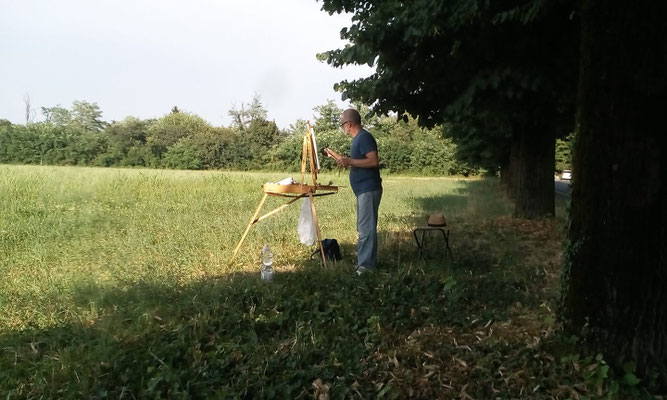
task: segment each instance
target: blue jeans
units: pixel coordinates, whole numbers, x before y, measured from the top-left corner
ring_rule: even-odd
[[[382,194],[382,188],[378,189],[380,190],[362,193],[357,196],[357,220],[358,242],[357,247],[358,265],[367,269],[372,270],[376,269],[377,251],[378,246],[377,233],[378,210]]]

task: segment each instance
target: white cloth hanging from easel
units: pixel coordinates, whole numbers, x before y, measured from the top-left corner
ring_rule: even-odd
[[[299,217],[297,229],[298,235],[301,243],[308,246],[314,245],[317,235],[315,223],[312,215],[311,202],[309,197],[304,197]]]

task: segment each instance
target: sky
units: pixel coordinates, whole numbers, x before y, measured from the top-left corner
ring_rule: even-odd
[[[332,99],[341,107],[347,106],[333,89],[334,83],[370,75],[372,71],[368,66],[353,66],[337,69],[317,60],[316,53],[343,47],[346,43],[339,38],[340,29],[350,24],[350,15],[331,15],[321,10],[321,3],[313,0],[59,0],[0,0],[0,117],[15,123],[25,123],[25,99],[27,95],[35,112],[34,121],[42,120],[41,107],[63,106],[70,109],[74,100],[98,103],[105,121],[121,120],[128,116],[143,118],[159,118],[175,107],[199,115],[215,126],[230,125],[229,109],[249,103],[257,94],[268,111],[268,118],[285,130],[298,119],[313,119],[313,108]]]

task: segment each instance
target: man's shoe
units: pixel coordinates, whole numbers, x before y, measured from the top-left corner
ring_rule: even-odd
[[[357,275],[359,276],[363,274],[364,273],[371,273],[375,271],[374,269],[370,269],[362,266],[358,266],[356,270]]]

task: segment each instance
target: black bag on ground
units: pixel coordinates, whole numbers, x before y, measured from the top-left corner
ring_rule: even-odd
[[[322,240],[322,247],[326,259],[332,261],[338,261],[342,259],[342,255],[340,249],[340,247],[336,239],[331,239],[327,238],[327,239]],[[315,255],[321,253],[319,248],[311,254],[311,259]]]

